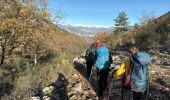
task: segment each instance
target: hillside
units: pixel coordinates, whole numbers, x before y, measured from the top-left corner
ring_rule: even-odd
[[[32,95],[38,94],[44,87],[56,81],[57,75],[57,71],[60,66],[63,73],[68,73],[68,76],[72,68],[69,66],[72,66],[72,60],[74,56],[78,55],[82,52],[84,52],[84,50],[87,45],[84,39],[79,36],[75,35],[64,30],[56,28],[56,27],[51,20],[50,14],[48,9],[44,9],[43,1],[38,2],[30,1],[31,2],[14,0],[12,1],[6,1],[0,0],[0,22],[1,20],[0,27],[0,100],[9,100],[13,99],[18,100],[30,99]]]
[[[57,28],[57,30],[56,34],[52,37],[54,45],[61,50],[66,51],[64,52],[76,53],[77,51],[77,54],[81,52],[82,52],[87,45],[85,39],[82,37],[69,32],[64,29],[60,28]]]
[[[170,18],[170,12],[167,12],[167,13],[156,19],[143,26],[140,27],[133,31],[136,36],[136,45],[139,45],[140,43],[141,48],[144,47],[146,47],[143,49],[156,49],[160,51],[163,49],[168,52],[169,52],[170,36],[170,25],[169,27],[170,21],[169,22]],[[143,42],[141,41],[145,40],[145,42]]]
[[[167,12],[167,13],[149,22],[144,25],[141,25],[135,26],[133,30],[130,30],[126,32],[122,33],[114,33],[107,37],[109,38],[105,39],[110,41],[106,42],[112,49],[116,49],[120,48],[121,49],[123,47],[127,50],[129,46],[136,46],[141,49],[143,50],[147,50],[160,51],[160,52],[165,50],[165,51],[169,53],[169,47],[170,41],[169,43],[170,37],[170,32],[169,27],[170,21],[170,12]]]

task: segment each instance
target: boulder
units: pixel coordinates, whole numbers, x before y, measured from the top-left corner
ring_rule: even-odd
[[[44,95],[47,95],[52,93],[55,88],[54,86],[47,86],[49,87],[45,87],[42,92],[43,92]]]
[[[81,93],[83,92],[82,85],[82,83],[78,83],[74,84],[74,85],[72,89],[73,91]]]
[[[30,99],[33,100],[41,100],[39,96],[34,96]]]
[[[79,98],[75,95],[74,95],[70,97],[69,100],[77,100]]]

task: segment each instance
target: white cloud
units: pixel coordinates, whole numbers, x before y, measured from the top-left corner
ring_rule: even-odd
[[[85,27],[89,27],[102,28],[110,28],[112,26],[100,25],[92,25],[80,24],[64,24],[66,25],[79,26]]]
[[[72,26],[79,26],[86,27],[90,27],[103,28],[108,28],[112,26],[99,25],[92,25],[80,24],[76,24]]]

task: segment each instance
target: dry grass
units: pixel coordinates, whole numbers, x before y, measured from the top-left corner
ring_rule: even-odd
[[[57,56],[54,58],[49,62],[40,64],[41,65],[35,66],[27,66],[25,70],[18,70],[20,71],[16,74],[15,75],[3,76],[4,79],[7,78],[9,78],[10,79],[10,84],[15,87],[11,88],[13,89],[5,88],[10,91],[12,91],[8,94],[3,92],[5,92],[6,91],[2,90],[0,92],[4,94],[1,97],[2,100],[9,100],[12,98],[16,99],[17,100],[27,100],[33,95],[41,93],[42,89],[50,84],[55,82],[57,80],[58,76],[57,72],[62,73],[66,78],[69,76],[71,76],[74,70],[73,68],[72,61],[73,55],[68,53],[64,53],[66,54],[62,54],[59,56]],[[8,76],[13,76],[14,76],[14,80],[11,80],[11,77]],[[6,82],[9,81],[8,79],[7,79],[2,81]]]
[[[154,65],[153,64],[149,67],[150,81],[151,89],[151,93],[155,94],[155,95],[159,93],[163,94],[161,95],[163,96],[159,99],[168,99],[170,95],[169,96],[170,92],[170,75],[169,77],[170,73],[170,69],[164,68],[160,67],[162,66]]]

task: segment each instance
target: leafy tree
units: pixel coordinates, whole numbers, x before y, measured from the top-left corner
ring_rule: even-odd
[[[110,34],[104,33],[98,33],[100,32],[96,33],[95,37],[94,38],[95,41],[97,41],[98,39],[102,42],[100,43],[109,44],[110,38]]]
[[[114,19],[115,23],[115,28],[116,26],[115,31],[116,32],[123,32],[128,30],[128,18],[125,12],[122,11],[122,13],[121,11],[116,19]]]
[[[48,55],[49,51],[51,52],[51,51],[59,53],[68,51],[73,53],[74,52],[80,52],[80,45],[83,48],[82,44],[85,42],[79,37],[69,33],[68,32],[56,27],[57,26],[53,23],[57,24],[63,17],[62,13],[61,8],[57,8],[54,13],[51,14],[51,10],[50,10],[46,8],[47,2],[47,0],[0,0],[0,45],[3,50],[2,55],[3,59],[0,59],[2,63],[7,63],[14,58],[10,57],[13,56],[21,57],[32,63],[34,62],[35,65],[39,63],[40,61],[39,59]],[[68,45],[69,42],[72,45]]]
[[[15,49],[20,49],[20,53],[21,51],[22,53],[23,58],[24,56],[29,55],[34,58],[35,62],[36,65],[37,61],[38,57],[39,59],[40,54],[44,53],[44,48],[49,49],[46,45],[48,45],[49,41],[53,35],[57,32],[57,30],[54,24],[52,24],[50,14],[48,10],[46,8],[46,4],[45,0],[29,0],[23,1],[25,0],[18,1],[20,0],[14,0],[10,1],[1,0],[0,3],[0,30],[0,45],[4,48],[3,57],[7,58],[7,57],[11,55]],[[55,17],[56,19],[59,17]]]

